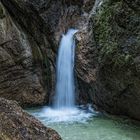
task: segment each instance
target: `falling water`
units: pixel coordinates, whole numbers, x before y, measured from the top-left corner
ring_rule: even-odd
[[[61,40],[58,54],[57,65],[57,78],[56,89],[56,93],[54,103],[55,108],[59,109],[62,108],[70,108],[74,107],[75,103],[75,97],[74,90],[75,92],[74,81],[74,61],[75,49],[75,45],[74,34],[78,31],[74,29],[69,29],[66,35],[63,35]]]
[[[57,74],[56,89],[56,93],[54,98],[53,107],[46,106],[42,108],[33,114],[34,115],[44,121],[48,123],[48,124],[53,123],[65,122],[68,123],[81,122],[81,123],[85,122],[91,118],[92,116],[97,114],[91,107],[90,105],[84,106],[76,106],[75,103],[75,96],[74,77],[74,61],[75,49],[75,45],[74,34],[79,30],[71,29],[69,30],[68,30],[67,34],[63,35],[61,40],[58,54],[57,63]]]

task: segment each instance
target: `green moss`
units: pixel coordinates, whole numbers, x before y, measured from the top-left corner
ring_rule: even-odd
[[[105,2],[98,12],[96,17],[95,20],[95,35],[96,41],[100,47],[99,52],[99,61],[104,63],[106,62],[112,64],[113,67],[121,67],[126,65],[132,60],[132,56],[130,54],[126,54],[123,52],[122,51],[121,45],[119,43],[118,39],[118,35],[121,31],[122,33],[122,29],[117,26],[115,20],[115,16],[120,7],[122,6],[123,2],[120,0],[113,2],[110,0],[106,0]]]

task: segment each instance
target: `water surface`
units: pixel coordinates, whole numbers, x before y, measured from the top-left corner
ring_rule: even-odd
[[[44,107],[42,108],[37,108],[27,109],[28,112],[33,115],[40,120],[43,124],[52,128],[56,130],[61,136],[63,140],[140,140],[140,125],[133,124],[130,120],[122,118],[114,118],[112,119],[104,116],[98,113],[93,111],[91,113],[91,109],[90,108],[87,112],[86,110],[79,109],[76,111],[69,113],[71,112],[54,112],[56,111],[50,108]]]

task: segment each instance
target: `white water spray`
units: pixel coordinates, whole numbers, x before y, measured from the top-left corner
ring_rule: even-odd
[[[75,96],[74,75],[74,62],[75,48],[75,44],[74,35],[78,30],[73,29],[69,29],[66,35],[63,35],[62,40],[61,40],[58,54],[57,65],[57,76],[56,91],[56,95],[54,101],[54,107],[58,109],[63,108],[73,108],[75,104]]]

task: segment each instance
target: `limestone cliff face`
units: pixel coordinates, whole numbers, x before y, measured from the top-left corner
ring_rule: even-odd
[[[46,93],[43,87],[42,80],[41,70],[40,68],[35,66],[33,54],[31,46],[32,46],[29,41],[28,36],[26,36],[22,30],[16,26],[9,15],[4,9],[2,5],[0,3],[0,56],[0,96],[8,99],[12,99],[18,101],[20,105],[25,106],[29,106],[41,104],[47,101],[46,96],[47,98]]]
[[[85,103],[90,102],[97,105],[101,109],[114,114],[121,114],[129,116],[136,119],[140,119],[140,110],[139,112],[140,104],[140,69],[140,8],[139,10],[140,5],[139,1],[123,0],[74,0],[70,1],[64,0],[41,0],[43,1],[35,0],[1,0],[2,3],[17,27],[19,27],[27,38],[30,43],[29,47],[32,51],[31,55],[32,55],[37,71],[41,68],[41,72],[37,72],[40,76],[42,73],[44,76],[40,78],[44,83],[42,87],[46,88],[47,94],[49,96],[53,96],[54,92],[55,78],[55,72],[56,56],[59,43],[62,33],[66,32],[68,28],[76,28],[80,30],[76,35],[77,48],[76,51],[76,62],[75,71],[77,88],[76,90],[78,103]]]
[[[140,62],[140,2],[136,0],[133,1],[129,0],[119,0],[115,1],[111,0],[103,0],[97,8],[96,13],[92,15],[94,37],[95,39],[96,45],[98,52],[98,61],[95,86],[95,95],[94,102],[99,106],[107,111],[112,113],[119,114],[127,115],[136,119],[140,119],[140,110],[139,112],[140,104]]]

